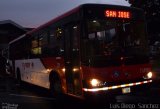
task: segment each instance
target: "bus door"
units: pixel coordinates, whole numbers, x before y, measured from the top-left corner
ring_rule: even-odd
[[[79,70],[80,66],[80,54],[79,56],[80,52],[79,49],[80,47],[79,42],[80,44],[79,40],[80,32],[79,28],[80,29],[79,25],[67,25],[65,29],[65,66],[66,70],[65,75],[66,75],[67,91],[68,93],[76,95],[80,95],[82,94],[81,87],[81,79],[80,68]]]

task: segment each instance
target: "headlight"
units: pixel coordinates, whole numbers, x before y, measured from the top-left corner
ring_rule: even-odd
[[[148,72],[146,76],[144,76],[144,79],[151,79],[153,75],[153,73],[152,72]]]
[[[98,86],[100,83],[101,82],[97,79],[91,79],[90,82],[90,84],[94,87]]]
[[[148,79],[152,78],[153,75],[152,72],[149,72],[147,75]]]

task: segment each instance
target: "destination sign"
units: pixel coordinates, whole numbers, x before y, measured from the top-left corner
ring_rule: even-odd
[[[113,10],[107,10],[105,11],[105,15],[106,17],[117,18],[124,18],[129,19],[130,17],[130,12],[129,11],[125,11]]]

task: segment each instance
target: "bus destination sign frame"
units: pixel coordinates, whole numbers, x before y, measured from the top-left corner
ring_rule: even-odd
[[[113,10],[105,10],[105,17],[112,18],[119,18],[130,19],[131,17],[131,12],[129,11]]]

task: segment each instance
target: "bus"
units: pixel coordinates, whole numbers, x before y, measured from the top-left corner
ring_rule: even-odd
[[[11,60],[12,70],[15,76],[18,80],[42,87],[50,90],[53,95],[60,94],[65,94],[83,98],[90,94],[94,96],[98,94],[119,91],[116,93],[125,94],[133,92],[135,88],[151,85],[153,78],[152,67],[149,61],[149,49],[144,14],[142,10],[136,8],[123,6],[103,4],[83,4],[63,14],[40,26],[13,40],[9,44],[9,59]]]

